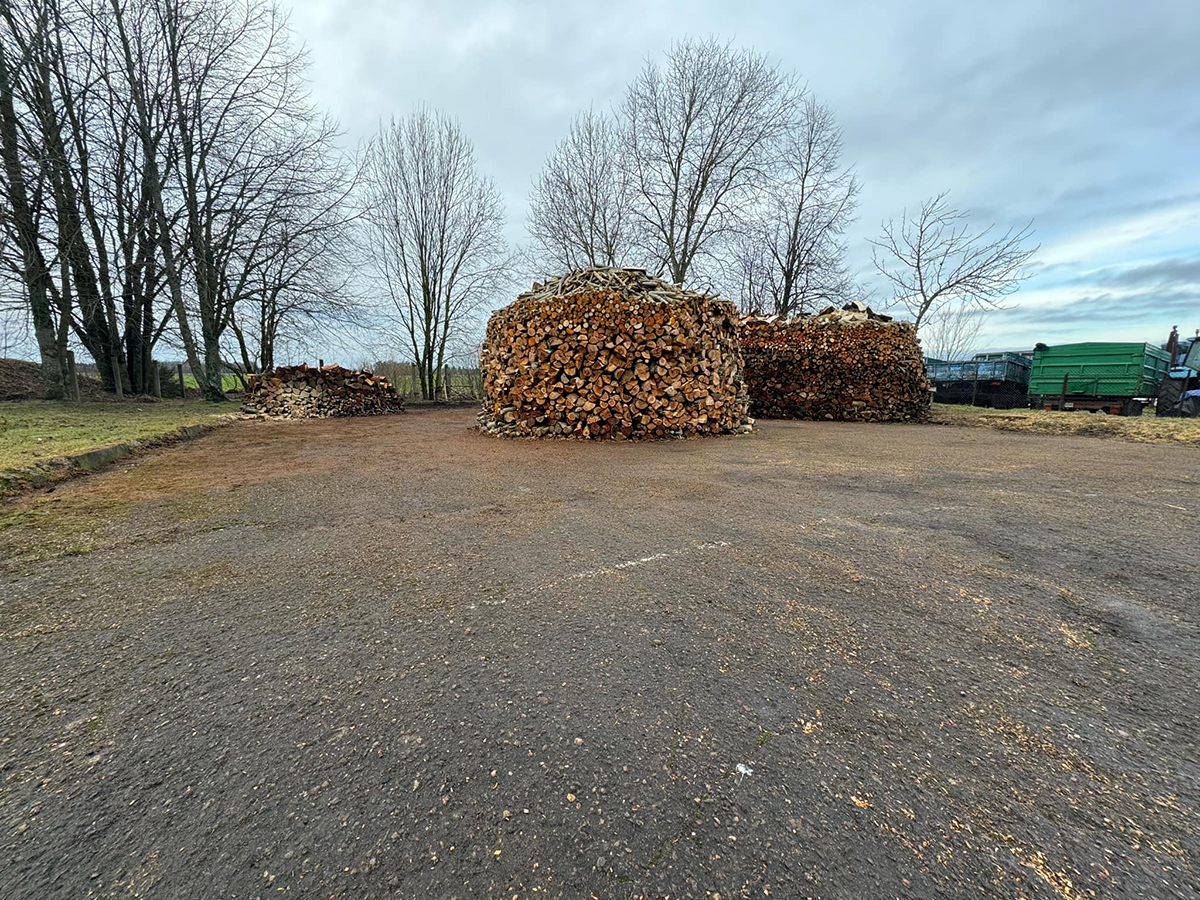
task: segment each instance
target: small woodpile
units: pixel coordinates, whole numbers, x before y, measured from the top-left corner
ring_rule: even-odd
[[[738,318],[732,303],[670,285],[636,268],[593,268],[575,271],[539,285],[490,317],[481,355],[485,403],[479,417],[481,429],[493,434],[623,439],[747,432],[752,428],[738,347]]]
[[[741,344],[745,365],[745,376],[754,414],[759,417],[868,421],[924,420],[929,416],[930,398],[922,353],[914,326],[907,322],[895,322],[859,303],[852,303],[841,309],[829,307],[814,316],[790,319],[775,317],[748,317],[742,321]]]
[[[272,417],[295,418],[316,418],[377,415],[403,411],[403,402],[388,380],[364,370],[351,370],[335,365],[313,368],[302,364],[291,367],[279,367],[265,373],[249,375],[243,410]]]

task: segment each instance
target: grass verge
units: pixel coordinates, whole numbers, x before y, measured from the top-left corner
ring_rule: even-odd
[[[243,387],[242,382],[237,375],[229,373],[222,373],[222,390],[226,392],[235,391],[241,391]],[[189,390],[199,390],[199,385],[194,375],[190,373],[184,373],[184,383]],[[164,387],[163,394],[167,394],[167,388]],[[175,392],[177,397],[179,392],[176,387]]]
[[[1051,412],[1027,409],[997,410],[961,405],[934,404],[932,408],[933,423],[975,427],[988,427],[1002,430],[1044,434],[1097,436],[1146,443],[1173,443],[1200,447],[1200,419],[1174,419],[1145,415],[1138,417],[1126,417],[1084,412]]]
[[[158,438],[186,425],[211,423],[235,412],[238,408],[233,403],[214,405],[199,401],[166,400],[150,403],[70,403],[31,400],[0,403],[0,470],[21,468],[68,454],[123,442]]]

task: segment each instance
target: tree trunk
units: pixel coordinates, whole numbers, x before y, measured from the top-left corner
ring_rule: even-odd
[[[0,152],[3,156],[9,203],[17,241],[22,253],[22,278],[25,285],[41,361],[41,373],[46,399],[63,399],[65,395],[63,360],[56,334],[49,299],[51,277],[38,241],[37,229],[29,203],[20,161],[16,119],[11,82],[4,53],[0,47]]]
[[[182,276],[171,239],[170,226],[163,199],[162,182],[156,156],[157,148],[151,134],[148,107],[142,82],[138,77],[131,46],[124,25],[123,11],[117,0],[110,0],[122,48],[127,74],[137,116],[137,126],[145,160],[145,175],[151,194],[150,199],[163,259],[164,274],[170,290],[172,306],[189,365],[194,373],[202,372],[202,368],[183,298]]]

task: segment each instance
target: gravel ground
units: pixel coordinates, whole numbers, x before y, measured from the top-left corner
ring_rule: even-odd
[[[92,897],[577,898],[1196,897],[1200,886],[1200,639],[1194,525],[1200,515],[1200,455],[1188,448],[926,426],[762,423],[756,436],[636,445],[496,440],[469,431],[471,412],[442,410],[372,420],[241,424],[5,508],[0,538],[0,898]]]

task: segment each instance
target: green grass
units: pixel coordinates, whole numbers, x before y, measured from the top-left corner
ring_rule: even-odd
[[[25,467],[34,463],[76,452],[136,439],[150,439],[165,435],[184,425],[211,422],[236,412],[236,405],[230,403],[213,405],[197,400],[167,400],[151,403],[63,403],[36,400],[0,402],[0,470]]]
[[[223,373],[222,378],[222,389],[226,392],[238,390],[242,390],[242,383],[237,375],[230,373]],[[195,376],[190,373],[184,373],[184,379],[185,385],[190,389],[198,389],[199,386]],[[162,392],[166,393],[168,388],[164,387]],[[178,389],[175,390],[176,396],[178,396]]]
[[[1179,443],[1200,448],[1200,419],[1159,418],[1151,414],[1134,417],[1115,416],[1081,411],[1061,412],[1026,409],[998,410],[976,407],[934,403],[932,408],[933,423],[993,428],[1001,430],[1060,435],[1083,435],[1114,438],[1144,443]]]
[[[389,379],[400,394],[415,397],[420,397],[420,387],[419,380],[414,376],[401,376],[394,379]],[[475,382],[466,375],[453,375],[450,380],[450,390],[452,395],[472,394],[475,389]]]

